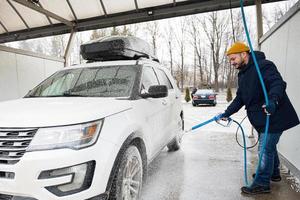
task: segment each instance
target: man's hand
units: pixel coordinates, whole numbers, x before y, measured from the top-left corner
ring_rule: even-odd
[[[226,117],[222,117],[221,120],[224,121],[228,121],[228,118]]]
[[[277,104],[274,100],[270,99],[269,101],[269,105],[267,106],[264,104],[262,107],[265,113],[269,115],[273,115],[275,113],[277,106],[278,102]]]
[[[219,119],[223,121],[227,121],[228,119],[229,118],[225,116],[225,113],[221,113],[216,116],[219,116]]]

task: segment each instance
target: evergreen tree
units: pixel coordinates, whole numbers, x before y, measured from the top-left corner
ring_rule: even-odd
[[[227,102],[230,102],[232,99],[232,92],[230,87],[228,87],[227,90],[227,97],[226,98]]]
[[[186,88],[185,91],[185,101],[188,102],[191,100],[191,97],[189,89],[190,88]]]

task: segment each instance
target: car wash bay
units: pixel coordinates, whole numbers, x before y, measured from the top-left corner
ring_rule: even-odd
[[[215,123],[211,123],[184,136],[181,149],[177,152],[168,152],[165,150],[150,164],[148,178],[142,193],[142,200],[150,200],[154,199],[165,200],[202,200],[206,199],[223,200],[240,200],[245,199],[268,200],[280,200],[284,199],[295,200],[300,198],[300,193],[293,189],[295,186],[294,179],[288,174],[286,169],[282,169],[283,180],[278,183],[271,182],[272,191],[269,195],[246,196],[241,194],[240,189],[244,184],[243,175],[243,152],[241,147],[236,143],[235,139],[236,125],[232,124],[229,128],[221,126]],[[215,112],[222,112],[228,104],[225,100],[225,94],[218,95],[218,103],[216,107],[206,106],[193,107],[191,103],[184,103],[185,118],[186,124],[189,127],[195,124],[205,121],[209,116],[214,116]],[[257,148],[248,151],[248,173],[249,177],[255,171],[257,157],[256,156]],[[242,110],[232,117],[240,122],[247,114]],[[243,123],[246,133],[249,134],[251,130],[249,122],[246,119]],[[254,142],[255,138],[248,140]]]

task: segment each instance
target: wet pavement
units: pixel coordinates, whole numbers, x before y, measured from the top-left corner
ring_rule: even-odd
[[[141,200],[245,200],[249,200],[253,199],[258,200],[300,200],[300,191],[296,192],[295,185],[293,185],[293,178],[288,175],[287,170],[282,170],[283,181],[277,183],[271,182],[271,194],[248,196],[241,194],[240,189],[244,184],[244,165],[242,148],[237,145],[235,138],[236,126],[232,125],[228,128],[223,127],[213,123],[187,134],[183,138],[182,145],[180,150],[176,152],[168,152],[166,148],[162,152],[149,166],[148,178],[143,187]],[[186,128],[189,128],[212,117],[225,109],[228,104],[221,99],[216,107],[210,107],[206,106],[194,107],[189,103],[184,103]],[[249,181],[253,181],[250,177],[255,170],[256,164],[256,155],[257,149],[247,150],[248,156],[248,173]],[[243,110],[231,117],[240,122],[246,114],[244,110]],[[246,119],[243,125],[247,134],[251,132],[251,126]],[[248,139],[248,143],[254,143],[256,138]]]

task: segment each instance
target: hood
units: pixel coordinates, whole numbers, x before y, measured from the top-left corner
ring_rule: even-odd
[[[0,127],[10,128],[33,127],[43,127],[67,125],[91,121],[106,117],[113,114],[127,110],[131,108],[130,102],[127,100],[118,100],[114,98],[110,98],[64,97],[55,98],[51,97],[52,98],[26,98],[3,102],[0,103]]]
[[[250,58],[248,63],[242,67],[241,67],[240,71],[241,73],[247,70],[250,66],[254,65],[254,61],[252,57],[252,53],[250,51]],[[258,61],[267,59],[266,58],[264,52],[258,51],[254,51],[255,56],[257,60]]]
[[[266,59],[264,52],[258,51],[254,51],[255,56],[257,60],[257,61]],[[254,63],[251,52],[250,53],[250,57],[248,65],[250,65]]]

